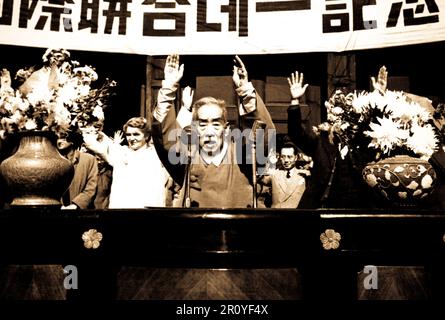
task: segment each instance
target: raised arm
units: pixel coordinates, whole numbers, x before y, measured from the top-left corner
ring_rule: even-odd
[[[374,90],[378,91],[383,94],[386,91],[387,87],[387,80],[388,74],[387,70],[385,66],[382,66],[379,70],[378,76],[376,81],[375,77],[371,77],[372,85]]]
[[[164,69],[164,80],[162,80],[162,86],[159,91],[157,104],[154,110],[153,115],[156,120],[160,123],[164,122],[169,112],[174,111],[174,104],[179,83],[182,78],[184,70],[184,65],[179,65],[179,55],[173,54],[166,57],[166,63]]]
[[[177,116],[177,120],[180,127],[184,128],[191,125],[192,121],[192,107],[193,101],[194,91],[191,87],[187,86],[182,91],[181,98],[181,106]]]
[[[164,80],[162,80],[162,86],[158,93],[157,103],[153,113],[154,120],[153,125],[153,137],[155,142],[157,141],[162,143],[163,148],[167,151],[176,143],[176,141],[172,134],[180,129],[180,125],[176,121],[175,101],[176,97],[176,92],[179,86],[179,83],[182,78],[184,70],[184,65],[179,65],[179,55],[175,54],[167,56],[166,63],[164,69]],[[157,130],[157,124],[162,131]]]
[[[308,86],[308,84],[303,84],[304,78],[303,72],[299,74],[298,70],[294,72],[296,73],[291,73],[291,77],[287,79],[288,81],[289,86],[291,95],[291,105],[299,105],[299,100],[305,93]]]
[[[252,84],[248,79],[248,73],[246,67],[242,61],[237,55],[234,59],[233,74],[232,79],[240,102],[239,105],[239,115],[250,120],[244,123],[244,126],[251,128],[253,121],[258,120],[266,123],[266,132],[270,129],[275,129],[275,127],[268,111],[264,103],[256,91]]]
[[[183,173],[182,166],[178,166],[179,162],[177,155],[180,151],[178,141],[181,134],[181,127],[176,118],[175,104],[176,94],[179,84],[184,72],[184,65],[179,65],[179,55],[174,54],[167,57],[164,69],[164,79],[158,94],[157,104],[153,112],[152,135],[154,144],[159,157],[172,177],[177,183],[182,184]]]
[[[239,98],[239,112],[240,116],[244,116],[255,111],[257,107],[257,96],[254,88],[251,82],[248,81],[248,73],[246,68],[244,64],[241,59],[236,55],[234,59],[233,73],[232,77],[236,92]]]
[[[114,139],[112,139],[102,132],[91,132],[85,129],[81,130],[83,139],[84,141],[84,145],[87,149],[100,157],[113,167],[113,162],[110,156],[110,150],[112,150],[115,144],[120,146],[122,140],[116,141],[116,133]]]
[[[300,98],[305,94],[308,84],[304,84],[304,74],[296,71],[287,79],[291,96],[291,102],[288,111],[288,134],[292,141],[300,147],[307,153],[313,155],[318,136],[313,132],[310,121],[310,112],[308,112],[303,115],[300,104]]]

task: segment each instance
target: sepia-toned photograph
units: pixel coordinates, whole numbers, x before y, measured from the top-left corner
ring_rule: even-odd
[[[424,301],[445,299],[445,26],[445,3],[441,0],[227,0],[65,1],[0,0],[0,301],[57,301],[78,302],[145,301],[167,317],[228,318],[259,317],[270,319],[299,301]]]

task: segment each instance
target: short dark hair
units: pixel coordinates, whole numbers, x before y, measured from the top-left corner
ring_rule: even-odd
[[[193,105],[192,110],[193,110],[192,117],[193,120],[198,120],[198,115],[197,115],[199,108],[203,106],[204,105],[212,104],[217,105],[222,111],[223,122],[227,122],[227,110],[226,103],[225,101],[221,99],[217,99],[213,97],[203,97],[195,102]]]
[[[81,134],[77,131],[69,130],[62,130],[64,131],[60,131],[57,133],[58,139],[66,139],[66,141],[70,142],[74,145],[73,146],[75,149],[80,147],[81,146],[83,142],[83,138]]]
[[[298,147],[292,142],[291,141],[287,141],[281,146],[280,150],[280,154],[281,154],[281,150],[284,148],[292,148],[294,151],[294,155],[298,155],[298,154],[300,151]]]

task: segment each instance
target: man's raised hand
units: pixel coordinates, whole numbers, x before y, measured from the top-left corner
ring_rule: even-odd
[[[303,96],[308,86],[308,84],[303,84],[304,77],[303,73],[298,74],[298,71],[294,71],[296,72],[292,73],[290,78],[287,78],[289,85],[291,96],[292,96],[292,100],[296,100]]]
[[[371,77],[371,78],[373,89],[378,91],[383,94],[386,91],[387,87],[387,80],[388,74],[387,70],[385,66],[382,66],[379,70],[377,80],[373,77]]]
[[[194,91],[189,85],[182,90],[182,105],[188,109],[190,111],[192,111],[192,106]]]
[[[247,70],[244,64],[240,58],[236,55],[234,59],[233,74],[233,79],[235,87],[238,88],[248,83],[248,75]]]
[[[168,83],[172,85],[174,85],[178,84],[182,77],[184,72],[184,65],[179,65],[179,55],[177,54],[173,54],[168,56],[167,56],[165,65],[164,70],[164,80]]]

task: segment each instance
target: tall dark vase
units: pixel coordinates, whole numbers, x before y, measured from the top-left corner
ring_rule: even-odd
[[[0,166],[1,175],[5,181],[12,198],[11,206],[15,207],[24,206],[29,207],[52,206],[61,206],[61,198],[63,194],[68,188],[71,182],[74,172],[74,168],[70,161],[60,155],[56,146],[56,136],[53,132],[47,131],[27,131],[23,132],[19,132],[19,145],[17,151],[11,156],[3,161]]]

